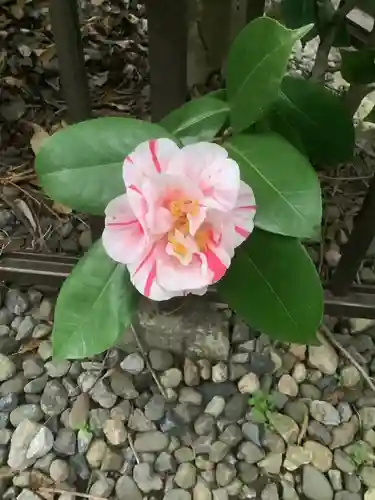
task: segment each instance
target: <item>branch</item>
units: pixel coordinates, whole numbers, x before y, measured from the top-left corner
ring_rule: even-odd
[[[344,93],[342,98],[344,103],[353,117],[361,104],[362,100],[370,93],[375,90],[375,82],[370,84],[350,84],[349,89]],[[367,43],[368,48],[375,48],[375,20],[373,26],[369,36]]]
[[[356,0],[341,0],[340,5],[335,12],[331,20],[328,24],[327,30],[324,36],[320,34],[321,40],[318,48],[314,65],[312,70],[311,79],[314,81],[320,81],[322,78],[328,66],[328,59],[336,34],[341,22],[344,21],[347,15],[356,5]]]

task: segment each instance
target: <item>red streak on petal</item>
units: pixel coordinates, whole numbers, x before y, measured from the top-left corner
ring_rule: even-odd
[[[208,248],[205,254],[207,261],[208,268],[213,272],[213,282],[216,282],[221,279],[224,275],[227,269],[220,259],[218,257],[212,250]]]
[[[158,173],[161,173],[161,166],[159,160],[157,156],[156,149],[156,140],[150,140],[149,143],[149,147],[152,158],[155,168]]]
[[[126,161],[127,161],[132,164],[134,164],[134,163],[131,157],[129,156],[127,156],[125,160]]]
[[[142,193],[136,186],[132,184],[133,185],[131,185],[127,188],[130,189],[138,193],[138,194],[142,195]]]
[[[243,209],[254,210],[255,212],[256,208],[256,205],[248,205],[246,206],[240,206],[235,208],[238,209]]]
[[[154,244],[151,248],[150,250],[141,262],[135,271],[133,276],[135,276],[145,264],[150,257],[155,248],[156,244]]]
[[[105,225],[108,226],[118,226],[118,227],[131,225],[139,222],[137,221],[139,220],[130,220],[132,221],[124,222],[109,222]]]
[[[146,297],[150,297],[151,289],[156,277],[156,262],[154,262],[152,266],[151,270],[147,278],[145,286],[144,294]]]
[[[250,232],[249,232],[243,228],[239,226],[235,226],[235,231],[241,236],[246,239],[250,234]]]

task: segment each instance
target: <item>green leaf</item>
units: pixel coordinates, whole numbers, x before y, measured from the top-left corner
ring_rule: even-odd
[[[227,94],[226,89],[218,89],[207,94],[207,97],[211,97],[222,101],[227,102]]]
[[[375,49],[366,49],[356,50],[343,49],[340,51],[342,59],[341,68],[342,77],[350,83],[357,84],[369,84],[375,81]]]
[[[316,332],[321,322],[323,313],[323,293],[321,283],[314,265],[304,248],[297,240],[276,235],[256,229],[247,241],[238,249],[229,269],[224,277],[218,284],[218,292],[228,305],[252,327],[259,330],[277,340],[285,342],[312,343],[316,340]]]
[[[229,115],[229,108],[228,104],[218,99],[204,96],[186,103],[181,107],[173,111],[161,121],[161,125],[168,131],[176,137],[180,139],[182,143],[186,145],[201,141],[212,141],[223,126]]]
[[[282,19],[286,26],[291,29],[296,29],[311,23],[315,23],[316,19],[316,15],[315,0],[282,0],[281,7]]]
[[[95,355],[102,352],[113,345],[129,326],[132,320],[132,315],[135,310],[137,293],[130,282],[126,268],[110,259],[105,252],[102,243],[98,240],[76,266],[61,288],[56,305],[52,338],[54,357],[63,358],[78,359]]]
[[[287,63],[293,46],[296,41],[310,30],[311,26],[305,27],[294,31],[286,28],[276,21],[266,17],[262,17],[254,20],[246,26],[232,44],[228,57],[227,68],[227,93],[231,111],[231,124],[236,132],[240,132],[247,128],[259,119],[270,104],[277,99],[281,81],[286,71]]]
[[[96,215],[102,215],[108,202],[125,191],[122,175],[122,165],[125,157],[134,150],[137,145],[144,141],[154,138],[168,137],[171,135],[159,125],[128,118],[111,117],[90,120],[73,125],[59,131],[45,142],[36,157],[36,170],[41,184],[46,193],[54,200],[76,210]]]
[[[282,135],[302,152],[307,154],[313,163],[330,165],[346,161],[352,158],[354,149],[355,135],[352,118],[339,97],[329,90],[318,84],[310,81],[286,76],[283,81],[278,99],[271,108],[267,118],[269,124],[272,129]]]
[[[320,186],[316,173],[306,158],[282,137],[272,133],[240,135],[230,138],[224,145],[230,156],[239,163],[242,180],[253,188],[257,206],[255,225],[260,228],[271,232],[301,238],[309,238],[315,236],[317,227],[320,227],[322,212]]]

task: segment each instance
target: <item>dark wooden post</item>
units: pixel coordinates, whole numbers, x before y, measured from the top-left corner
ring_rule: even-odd
[[[91,114],[91,106],[83,53],[79,22],[77,0],[50,0],[49,5],[50,14],[52,29],[54,36],[59,64],[61,85],[67,104],[67,115],[68,121],[72,123],[84,120],[89,118]]]
[[[171,111],[185,102],[187,98],[187,38],[188,34],[187,19],[187,0],[146,0],[146,4],[148,23],[150,72],[151,86],[151,113],[153,121],[158,121]]]

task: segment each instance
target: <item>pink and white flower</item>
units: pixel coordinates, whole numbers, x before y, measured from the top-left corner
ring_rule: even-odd
[[[105,228],[102,239],[105,250],[112,259],[127,266],[132,282],[140,293],[154,300],[164,300],[189,293],[204,294],[209,286],[222,278],[229,266],[236,247],[244,241],[253,230],[256,207],[252,189],[240,179],[239,168],[236,162],[228,157],[227,151],[217,144],[203,142],[179,148],[172,140],[164,138],[147,141],[141,144],[124,160],[123,177],[127,192],[108,203],[106,210]]]

